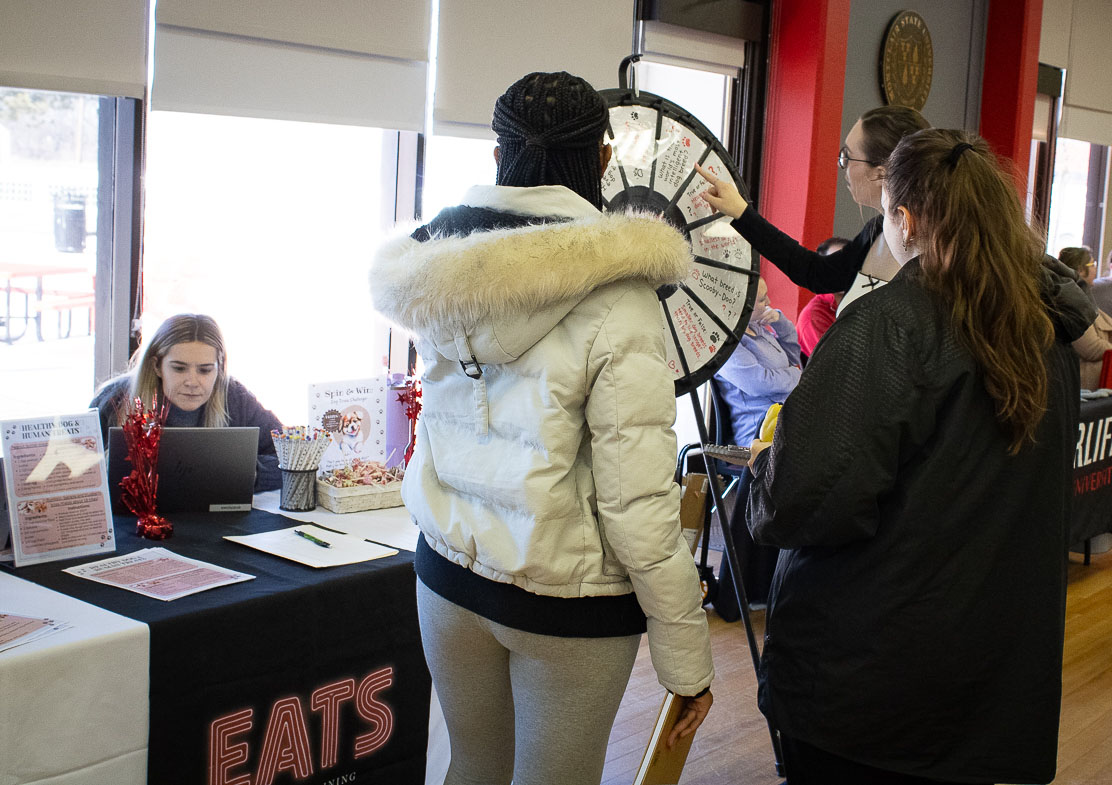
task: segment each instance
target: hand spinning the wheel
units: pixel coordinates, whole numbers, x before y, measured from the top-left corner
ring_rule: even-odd
[[[693,168],[712,186],[701,195],[710,205],[715,210],[736,219],[740,217],[748,207],[748,203],[731,180],[721,180],[696,163]]]

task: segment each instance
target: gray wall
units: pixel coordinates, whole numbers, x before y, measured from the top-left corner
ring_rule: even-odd
[[[934,66],[930,94],[922,113],[936,127],[963,127],[977,130],[980,109],[984,46],[988,0],[920,0],[917,4],[904,0],[853,0],[851,5],[842,124],[843,139],[861,113],[884,103],[879,78],[879,64],[883,37],[892,18],[901,10],[914,10],[924,18],[930,32],[934,56]],[[832,160],[831,167],[840,179],[834,226],[835,234],[852,238],[875,211],[857,206],[845,187],[841,172]]]

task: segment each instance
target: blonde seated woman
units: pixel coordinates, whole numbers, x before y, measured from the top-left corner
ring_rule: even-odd
[[[279,419],[261,404],[244,385],[227,375],[225,343],[219,327],[210,316],[180,313],[167,319],[131,360],[132,370],[105,383],[97,392],[89,407],[99,409],[102,432],[106,440],[109,426],[121,424],[126,416],[129,402],[139,397],[148,407],[156,395],[159,401],[167,401],[170,407],[166,423],[167,427],[227,427],[258,426],[259,438],[255,485],[256,493],[280,487],[280,473],[270,430],[282,427]]]

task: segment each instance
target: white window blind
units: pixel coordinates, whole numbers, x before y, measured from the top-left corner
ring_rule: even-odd
[[[428,42],[429,0],[297,0],[157,0],[157,23],[254,38],[410,60],[425,60]]]
[[[1112,27],[1112,5],[1106,0],[1075,0],[1067,5],[1059,1],[1051,4],[1068,19],[1069,35],[1064,96],[1059,136],[1105,145],[1112,145],[1112,84],[1105,54],[1108,30]],[[1039,51],[1062,58],[1060,29],[1063,25],[1059,18],[1048,32],[1048,44]],[[1044,23],[1048,10],[1044,8]]]
[[[745,48],[742,40],[656,21],[643,21],[638,28],[640,50],[648,60],[686,67],[697,67],[731,76],[745,66]]]
[[[140,98],[145,98],[147,75],[147,40],[149,9],[148,0],[5,0],[0,5],[0,85],[15,87]]]
[[[293,0],[159,0],[156,10],[155,63],[151,101],[153,109],[369,126],[420,131],[423,121],[429,27],[429,0],[333,0],[309,3]]]
[[[1063,106],[1059,130],[1059,137],[1084,141],[1094,144],[1107,145],[1112,145],[1112,112],[1098,111],[1075,106]]]
[[[558,4],[541,0],[486,0],[480,4],[469,0],[440,0],[436,93],[434,99],[434,134],[494,138],[490,126],[493,104],[511,83],[530,72],[564,70],[584,78],[597,89],[617,87],[619,61],[632,52],[634,1],[561,0]]]

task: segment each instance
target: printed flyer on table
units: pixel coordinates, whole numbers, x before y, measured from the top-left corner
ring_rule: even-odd
[[[253,575],[223,568],[209,563],[181,556],[161,547],[154,547],[99,561],[67,568],[63,571],[81,578],[127,590],[155,599],[169,601],[211,589],[254,579]]]

